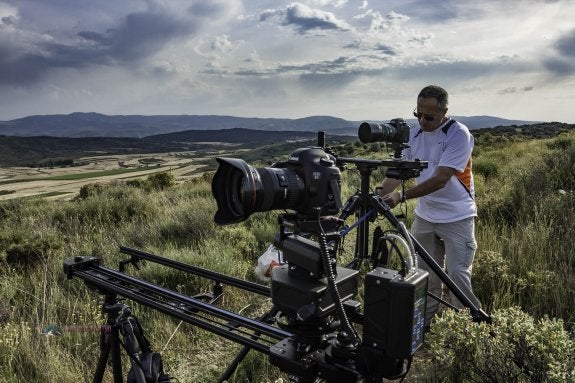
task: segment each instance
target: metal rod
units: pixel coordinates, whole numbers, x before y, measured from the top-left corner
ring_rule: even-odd
[[[271,289],[267,286],[262,285],[229,276],[202,268],[166,258],[139,250],[123,246],[120,246],[120,252],[129,255],[173,268],[179,270],[203,277],[245,290],[265,296],[271,297]]]
[[[290,333],[269,325],[214,306],[198,300],[149,283],[119,272],[97,265],[83,264],[81,268],[75,268],[68,262],[68,273],[69,277],[75,276],[85,281],[87,285],[109,293],[114,293],[137,302],[153,308],[159,311],[239,343],[267,354],[271,345],[278,341],[294,335]],[[229,322],[221,323],[199,315],[199,313],[204,313]],[[254,340],[254,334],[242,334],[239,329],[248,329],[258,334],[263,334]],[[158,296],[163,298],[166,302],[159,301]],[[261,336],[270,338],[264,343],[265,338]],[[157,295],[152,297],[150,293]]]

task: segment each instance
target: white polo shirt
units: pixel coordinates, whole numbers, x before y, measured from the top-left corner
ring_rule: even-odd
[[[418,178],[416,178],[416,183],[420,183],[430,178],[433,174],[437,166],[444,166],[452,168],[457,171],[456,175],[452,176],[443,188],[432,193],[417,199],[415,214],[429,222],[438,223],[444,223],[455,222],[478,214],[475,202],[473,178],[471,170],[471,155],[474,145],[474,139],[466,126],[450,118],[446,122],[432,132],[425,132],[420,128],[411,128],[409,143],[410,147],[404,150],[404,156],[410,160],[419,159],[423,161],[428,161],[428,168],[423,170]]]

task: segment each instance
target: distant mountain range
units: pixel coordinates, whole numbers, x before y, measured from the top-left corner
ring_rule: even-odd
[[[251,118],[211,115],[116,115],[112,116],[96,113],[85,113],[77,112],[65,115],[36,115],[8,121],[0,121],[0,135],[28,137],[37,136],[68,137],[74,138],[85,137],[124,137],[139,138],[162,134],[195,130],[208,130],[243,129],[273,131],[289,131],[316,132],[321,130],[334,135],[356,135],[358,126],[363,121],[351,121],[329,116],[314,116],[297,119],[267,118]],[[501,126],[524,125],[537,123],[538,121],[509,120],[490,116],[453,116],[459,121],[465,124],[471,129],[477,129]],[[411,125],[416,124],[415,119],[405,119]]]

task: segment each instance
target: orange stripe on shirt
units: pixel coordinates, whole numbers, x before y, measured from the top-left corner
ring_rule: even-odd
[[[470,157],[467,164],[465,168],[462,172],[456,174],[456,177],[459,179],[469,192],[471,190],[472,174],[471,170],[472,166],[472,162],[471,157]]]

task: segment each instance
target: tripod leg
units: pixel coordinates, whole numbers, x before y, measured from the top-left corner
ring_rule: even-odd
[[[236,356],[230,364],[226,370],[218,380],[217,382],[221,383],[225,382],[230,379],[233,374],[241,362],[247,355],[251,348],[245,345]],[[274,317],[275,317],[279,310],[274,306],[272,309],[260,317],[259,320],[267,323],[271,323]]]
[[[104,325],[101,329],[100,340],[100,354],[96,370],[94,374],[93,383],[100,383],[103,381],[103,377],[106,367],[108,358],[110,353],[111,345],[110,335],[109,330],[109,326]]]
[[[124,343],[125,349],[129,356],[130,357],[131,367],[128,377],[130,382],[142,383],[146,383],[145,373],[140,359],[144,350],[141,350],[144,342],[147,346],[147,341],[143,336],[139,322],[134,317],[130,316],[123,321],[121,325],[124,338]]]
[[[111,352],[114,383],[122,383],[123,379],[120,351],[120,346],[118,329],[108,325],[103,325],[101,329],[100,344],[100,354],[96,370],[94,374],[93,383],[101,383],[103,379],[106,367],[107,367],[108,359]]]
[[[250,350],[250,347],[246,346],[244,346],[229,365],[226,370],[218,380],[217,383],[222,383],[228,381],[231,377],[243,359],[246,357]]]
[[[119,333],[119,328],[113,328],[111,336],[111,349],[112,363],[113,371],[114,383],[123,383],[121,355]]]

